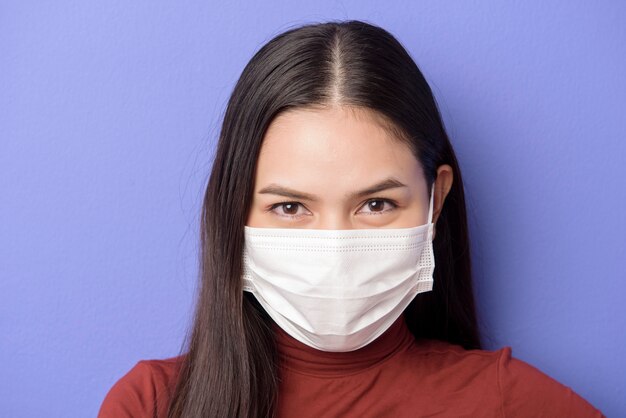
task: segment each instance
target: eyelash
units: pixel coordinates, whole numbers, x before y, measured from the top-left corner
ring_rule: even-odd
[[[372,215],[381,215],[389,212],[394,210],[399,206],[396,202],[390,199],[382,198],[371,198],[364,202],[361,206],[362,207],[374,201],[379,201],[384,203],[388,203],[392,206],[391,209],[387,209],[380,212],[370,212],[365,214]],[[267,212],[274,212],[275,209],[288,204],[296,204],[301,206],[305,206],[300,203],[295,201],[284,201],[286,202],[281,202],[271,205]],[[289,218],[299,218],[306,215],[294,215],[282,214],[274,213],[278,216]]]

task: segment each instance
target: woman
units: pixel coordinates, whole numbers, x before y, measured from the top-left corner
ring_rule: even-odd
[[[526,363],[511,357],[510,347],[495,351],[482,350],[476,319],[462,176],[429,86],[408,53],[392,35],[377,26],[357,21],[305,25],[277,36],[259,50],[245,68],[229,101],[203,205],[201,232],[201,287],[187,352],[173,359],[140,361],[112,387],[102,405],[99,417],[194,417],[443,416],[541,416],[594,417],[603,415],[574,392]]]

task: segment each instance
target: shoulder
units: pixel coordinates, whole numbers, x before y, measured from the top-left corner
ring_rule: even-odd
[[[500,389],[502,394],[504,410],[513,411],[529,410],[528,404],[532,404],[531,411],[551,416],[586,417],[603,417],[602,413],[594,407],[569,387],[561,383],[528,363],[511,356],[511,347],[502,348],[497,364]]]
[[[492,390],[499,399],[502,415],[509,417],[524,416],[603,417],[601,413],[574,391],[528,363],[513,357],[511,347],[506,347],[496,350],[466,350],[459,346],[439,341],[417,342],[415,350],[420,355],[428,357],[429,367],[435,368],[438,374],[443,369],[463,382],[481,386],[481,390]]]
[[[466,385],[472,382],[496,382],[498,378],[498,365],[501,359],[510,355],[510,348],[507,347],[497,351],[481,350],[467,350],[460,346],[437,340],[417,340],[410,349],[410,357],[414,358],[427,375],[441,376],[442,374],[452,376],[461,384]]]
[[[185,355],[162,359],[147,359],[138,361],[135,365],[116,381],[106,395],[102,403],[97,418],[122,417],[145,417],[162,416],[166,411],[175,386],[177,377]]]

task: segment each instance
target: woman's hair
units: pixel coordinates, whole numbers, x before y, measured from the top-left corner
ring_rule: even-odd
[[[434,242],[435,265],[433,291],[418,295],[405,311],[406,322],[416,339],[438,339],[472,349],[481,347],[475,312],[465,200],[461,172],[430,88],[417,66],[403,46],[386,30],[368,23],[353,20],[310,24],[291,29],[273,38],[258,51],[246,66],[233,91],[227,106],[211,173],[204,197],[201,220],[201,285],[197,300],[193,326],[185,342],[188,346],[169,409],[169,417],[261,417],[273,415],[278,390],[277,359],[270,319],[251,294],[242,290],[242,254],[244,243],[244,230],[252,200],[256,163],[264,135],[272,120],[281,112],[296,108],[342,105],[366,108],[374,111],[397,138],[407,143],[422,166],[429,190],[435,179],[438,165],[449,164],[454,170],[454,180],[437,223],[437,232]]]

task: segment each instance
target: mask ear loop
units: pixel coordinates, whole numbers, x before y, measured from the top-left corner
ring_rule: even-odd
[[[434,194],[435,184],[434,181],[431,187],[431,194],[429,204],[428,223],[428,224],[432,223],[433,212],[434,198]]]

